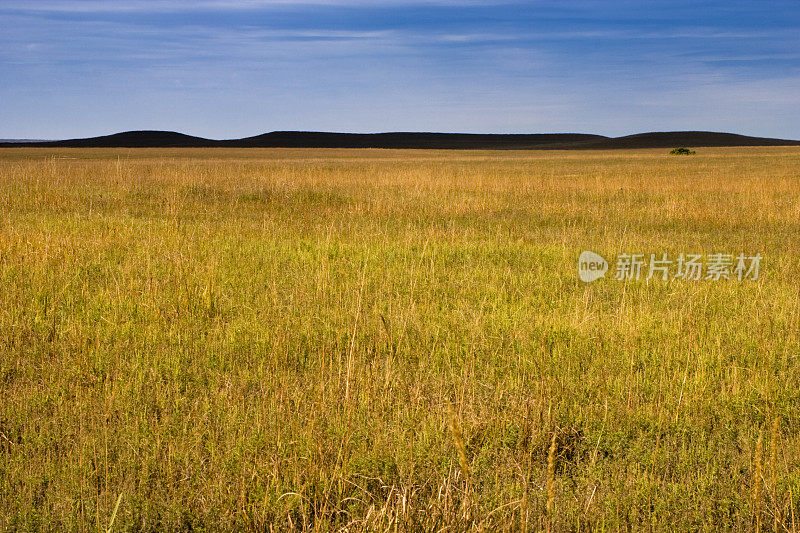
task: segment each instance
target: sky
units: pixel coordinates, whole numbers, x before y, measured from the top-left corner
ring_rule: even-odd
[[[800,1],[670,1],[574,0],[521,2],[424,0],[313,0],[301,3],[287,0],[0,0],[0,138],[60,139],[92,136],[139,129],[171,130],[211,138],[239,138],[277,130],[341,131],[346,132],[426,131],[486,133],[595,133],[616,136],[648,131],[709,130],[800,140]]]

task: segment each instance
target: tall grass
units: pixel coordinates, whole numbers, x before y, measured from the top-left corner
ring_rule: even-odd
[[[719,529],[797,531],[800,495],[800,150],[793,148],[702,149],[692,158],[675,158],[660,150],[597,152],[479,152],[348,150],[60,150],[4,149],[0,154],[0,527],[5,529],[138,530],[238,529],[395,530],[715,530]],[[765,256],[759,281],[577,281],[576,258],[586,248],[612,258],[616,253],[761,253]]]

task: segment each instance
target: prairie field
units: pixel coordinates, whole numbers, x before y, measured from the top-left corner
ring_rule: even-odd
[[[696,156],[669,156],[669,150],[589,151],[439,151],[256,149],[5,149],[0,150],[0,529],[143,531],[224,530],[481,531],[799,530],[800,526],[800,148],[699,148]],[[604,278],[589,284],[578,280],[578,255],[589,249],[612,261],[618,253],[763,255],[758,279],[614,279],[613,264]]]

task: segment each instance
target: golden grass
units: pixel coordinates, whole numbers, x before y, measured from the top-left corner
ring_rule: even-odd
[[[0,150],[0,527],[7,529],[137,530],[236,529],[396,530],[759,529],[795,532],[800,484],[800,368],[800,148],[700,149],[695,157],[671,157],[666,150],[575,152],[225,149]],[[656,280],[623,283],[607,279],[586,286],[577,280],[577,256],[586,248],[612,258],[616,253],[763,253],[762,277],[757,282]]]

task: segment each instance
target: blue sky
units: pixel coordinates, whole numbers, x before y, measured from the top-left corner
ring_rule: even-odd
[[[645,131],[698,129],[800,139],[800,3],[796,1],[539,1],[512,3],[489,1],[316,0],[308,3],[274,0],[42,0],[0,0],[0,138],[61,138],[90,136],[134,129],[168,129],[213,138],[242,137],[275,130],[359,131],[432,131],[505,133],[578,132],[616,136]]]

